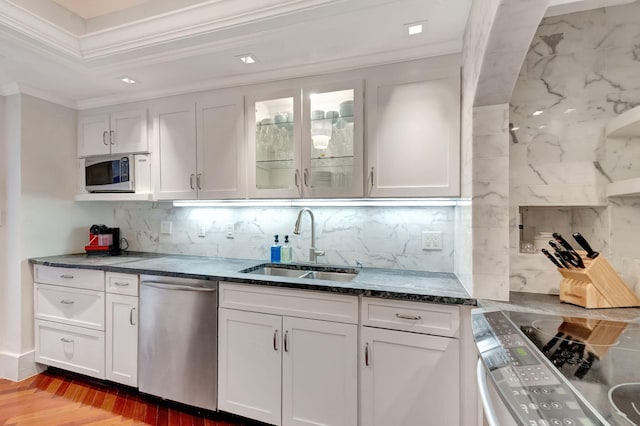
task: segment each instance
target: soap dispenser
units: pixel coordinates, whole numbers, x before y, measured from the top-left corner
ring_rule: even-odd
[[[291,263],[292,261],[292,249],[290,245],[289,247],[289,236],[285,234],[284,241],[283,245],[284,244],[281,249],[281,261],[284,263]]]
[[[270,258],[272,263],[279,263],[281,260],[281,247],[279,244],[279,236],[275,234],[274,239],[275,237],[274,244],[271,246],[270,251]]]

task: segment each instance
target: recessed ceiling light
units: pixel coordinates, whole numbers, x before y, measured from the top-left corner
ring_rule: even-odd
[[[420,22],[416,22],[405,24],[404,23],[404,28],[405,34],[412,35],[422,34],[426,21],[422,21]]]
[[[245,64],[252,64],[256,62],[256,58],[253,55],[249,54],[244,54],[236,56],[236,57]]]
[[[137,81],[127,76],[125,76],[118,79],[124,83],[129,84],[133,84],[137,83]]]
[[[544,111],[542,110],[537,110],[532,113],[533,116],[537,116],[543,114]]]

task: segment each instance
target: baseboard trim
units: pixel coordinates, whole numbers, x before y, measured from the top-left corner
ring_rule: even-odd
[[[31,350],[22,354],[18,354],[6,352],[0,352],[0,378],[4,378],[10,380],[18,382],[32,376],[40,373],[46,369],[46,366],[35,363],[35,351]]]

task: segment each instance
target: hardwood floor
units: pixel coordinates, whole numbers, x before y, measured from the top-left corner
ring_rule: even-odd
[[[220,413],[202,411],[138,394],[135,390],[117,386],[52,369],[50,369],[43,373],[18,383],[0,379],[0,425],[58,426],[87,425],[148,425],[187,426],[258,426],[262,424]]]

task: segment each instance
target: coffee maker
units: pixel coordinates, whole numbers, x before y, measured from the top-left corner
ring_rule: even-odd
[[[95,224],[90,227],[89,236],[89,244],[85,246],[85,252],[89,255],[117,255],[121,254],[120,243],[120,228],[110,228],[103,224]]]

